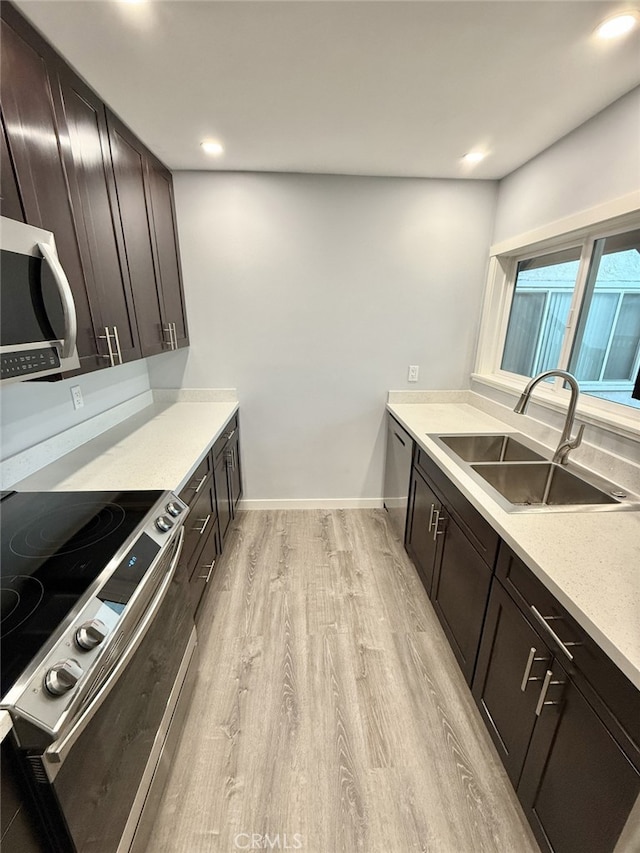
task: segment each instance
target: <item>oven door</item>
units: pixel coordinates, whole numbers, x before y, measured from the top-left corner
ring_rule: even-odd
[[[167,574],[118,663],[101,689],[86,707],[65,736],[51,745],[40,758],[40,800],[44,805],[53,850],[106,853],[129,848],[155,767],[159,760],[167,729],[179,700],[195,647],[195,630],[188,597],[188,579],[177,567],[182,539],[182,531],[172,552]],[[32,755],[32,768],[37,772]]]

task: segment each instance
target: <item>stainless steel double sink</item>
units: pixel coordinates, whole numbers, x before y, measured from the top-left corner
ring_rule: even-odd
[[[456,462],[495,500],[507,511],[569,511],[640,510],[640,496],[623,489],[593,473],[571,463],[567,466],[550,462],[545,454],[550,453],[521,434],[430,434],[430,438]]]

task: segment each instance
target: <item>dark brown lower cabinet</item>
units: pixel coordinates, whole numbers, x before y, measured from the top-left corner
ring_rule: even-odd
[[[640,794],[640,754],[623,751],[594,708],[582,694],[572,679],[565,673],[565,685],[557,704],[544,706],[536,723],[517,791],[526,814],[542,849],[559,853],[612,853],[635,801]],[[555,669],[563,669],[555,662]]]
[[[557,853],[612,853],[640,791],[640,747],[603,701],[609,686],[608,681],[592,686],[565,652],[544,640],[534,620],[529,620],[497,578],[493,583],[472,692],[491,736],[502,759],[542,850]],[[568,621],[554,616],[556,629],[566,631]],[[585,643],[580,644],[581,653],[590,652]],[[500,567],[506,564],[501,552]],[[518,581],[524,570],[520,564]],[[613,680],[610,691],[617,689]]]
[[[473,695],[514,787],[518,784],[536,720],[535,710],[545,675],[551,663],[552,655],[538,634],[524,617],[498,581],[493,582],[473,686]]]
[[[492,570],[478,553],[453,518],[444,519],[441,514],[436,532],[443,535],[442,556],[436,567],[431,594],[432,603],[467,681],[470,685],[473,676],[492,576]]]
[[[412,559],[427,593],[431,594],[435,564],[440,551],[441,537],[437,536],[433,529],[434,513],[442,511],[442,505],[437,497],[418,470],[413,467],[411,475],[408,504],[409,514],[406,530],[405,546]]]

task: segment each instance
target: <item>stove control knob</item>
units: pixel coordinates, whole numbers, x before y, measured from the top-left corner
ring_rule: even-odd
[[[174,523],[169,517],[163,515],[158,517],[155,521],[155,524],[158,530],[162,532],[167,532],[173,527]]]
[[[83,650],[90,650],[96,647],[105,639],[109,632],[107,627],[100,619],[93,619],[82,624],[77,630],[75,634],[75,642],[78,647]]]
[[[180,515],[183,510],[181,506],[175,501],[171,501],[166,505],[166,510],[172,517],[176,517]]]
[[[47,691],[55,696],[62,695],[72,689],[83,674],[83,670],[76,660],[70,658],[65,660],[57,662],[47,671],[44,681],[44,685]]]

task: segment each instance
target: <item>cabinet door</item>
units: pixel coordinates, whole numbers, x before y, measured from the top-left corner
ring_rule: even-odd
[[[234,433],[227,446],[227,459],[229,482],[229,489],[231,501],[234,518],[237,505],[242,493],[242,485],[239,446],[239,435],[237,426]]]
[[[57,251],[74,296],[78,326],[77,348],[83,371],[105,366],[99,356],[71,204],[71,197],[61,151],[68,146],[66,128],[57,121],[54,109],[50,72],[46,62],[50,60],[40,40],[28,41],[3,19],[1,23],[2,42],[0,80],[2,110],[11,160],[15,169],[26,223],[54,232]],[[3,17],[20,17],[8,6],[2,9]],[[21,30],[27,27],[18,21]]]
[[[25,218],[19,192],[16,174],[10,157],[7,140],[4,119],[0,113],[0,215],[23,222]]]
[[[515,788],[518,783],[534,726],[537,719],[535,711],[545,674],[551,663],[552,655],[499,582],[494,580],[480,647],[476,671],[473,682],[473,695],[496,748]]]
[[[148,181],[154,225],[156,258],[162,297],[163,321],[165,325],[173,324],[176,346],[180,347],[187,346],[189,342],[184,301],[176,224],[173,200],[172,181],[171,173],[152,157],[148,155]]]
[[[147,188],[145,150],[139,141],[117,118],[107,111],[107,122],[115,179],[118,207],[122,225],[129,278],[131,282],[142,355],[149,356],[169,349],[169,334],[163,330],[161,293],[154,261],[153,246],[153,222]]]
[[[225,450],[216,458],[214,469],[215,490],[219,528],[221,545],[223,546],[233,513],[233,504],[232,497],[230,493],[230,479],[228,475],[228,462],[225,445]]]
[[[560,703],[544,708],[534,731],[518,790],[518,795],[542,850],[558,853],[611,853],[635,801],[640,793],[640,775],[636,760],[634,765],[623,752],[592,707],[573,682],[568,680]]]
[[[435,563],[438,559],[442,537],[437,535],[433,524],[436,513],[442,511],[442,506],[439,500],[419,472],[414,468],[411,474],[407,528],[406,535],[406,548],[414,563],[427,593],[431,594]]]
[[[69,138],[69,153],[68,172],[76,183],[78,192],[78,208],[75,212],[80,239],[80,246],[84,251],[89,296],[97,326],[96,334],[103,344],[102,355],[107,358],[108,346],[101,336],[106,336],[105,326],[109,328],[116,363],[133,360],[141,357],[130,283],[125,261],[123,240],[117,208],[106,124],[105,108],[101,100],[71,72],[61,69],[59,76],[59,94],[58,109],[64,111],[60,118],[65,121]]]
[[[441,561],[436,566],[431,597],[434,607],[468,683],[472,680],[484,617],[487,604],[492,573],[480,554],[476,551],[458,525],[452,518],[446,520],[441,517],[440,524],[446,524]]]

